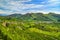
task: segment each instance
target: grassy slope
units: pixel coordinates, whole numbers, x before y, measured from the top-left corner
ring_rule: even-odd
[[[0,33],[1,35],[0,36],[3,40],[60,40],[60,23],[40,23],[39,21],[44,22],[44,20],[47,21],[47,18],[49,21],[53,20],[55,22],[57,21],[57,18],[49,14],[49,15],[47,14],[47,15],[42,15],[42,14],[28,14],[28,17],[27,14],[25,15],[20,18],[20,17],[18,17],[15,15],[14,18],[9,18],[9,15],[8,18],[5,18],[5,17],[0,17],[0,19],[2,19],[0,20],[0,29],[2,33]],[[6,26],[2,25],[2,23],[6,22],[6,24],[5,24]],[[18,21],[15,21],[16,19],[15,19],[15,16],[17,17]],[[25,22],[24,20],[26,20]],[[6,24],[8,24],[7,26]],[[19,19],[22,19],[22,20]],[[1,20],[3,20],[1,21]],[[37,21],[35,22],[35,21]],[[22,20],[23,20],[23,21]],[[29,20],[29,21],[28,21]]]
[[[60,25],[56,25],[56,24],[44,24],[43,22],[42,24],[33,24],[33,23],[30,23],[28,24],[28,22],[27,23],[20,22],[20,23],[19,22],[14,22],[14,24],[12,25],[11,22],[10,23],[8,27],[4,27],[4,26],[0,25],[0,30],[2,30],[2,32],[4,35],[7,35],[7,37],[12,38],[7,40],[60,40],[60,31],[59,30],[60,30]],[[43,26],[45,26],[43,27]],[[15,23],[16,23],[16,24]],[[18,24],[17,24],[18,23]],[[21,24],[20,23],[21,23]],[[33,24],[33,25],[32,24]],[[59,27],[58,27],[59,26]]]

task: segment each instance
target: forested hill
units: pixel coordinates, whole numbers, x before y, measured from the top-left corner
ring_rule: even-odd
[[[51,13],[47,14],[39,13],[28,13],[23,15],[21,14],[14,14],[10,15],[0,16],[0,40],[60,40],[60,23],[57,22],[60,22],[60,14]],[[39,23],[41,22],[46,22],[44,23]],[[46,23],[48,22],[53,22],[51,23]],[[55,24],[55,22],[56,22],[56,23]]]
[[[15,13],[17,14],[13,14],[6,16],[5,15],[5,19],[10,20],[17,20],[30,21],[49,21],[60,22],[60,14],[50,13],[46,14],[40,13],[27,13],[23,15],[21,14],[19,14]]]

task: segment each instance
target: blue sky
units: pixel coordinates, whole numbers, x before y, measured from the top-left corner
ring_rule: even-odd
[[[51,12],[60,13],[60,0],[0,0],[0,14],[7,14],[20,13],[24,14],[30,12],[41,12],[46,13]]]

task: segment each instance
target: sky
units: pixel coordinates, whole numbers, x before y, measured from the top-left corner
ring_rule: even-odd
[[[30,13],[35,12],[33,13],[40,12],[46,13],[51,12],[60,13],[60,0],[0,0],[0,14],[8,14],[19,13],[23,14],[28,13]]]

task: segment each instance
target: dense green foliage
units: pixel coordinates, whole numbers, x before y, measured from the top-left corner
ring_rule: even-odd
[[[15,14],[7,16],[1,16],[0,19],[0,40],[60,40],[60,22],[59,24],[60,20],[59,17],[60,19],[60,15],[58,14],[51,13],[47,14],[37,13],[33,13],[29,14],[30,13],[23,15],[19,14]]]

